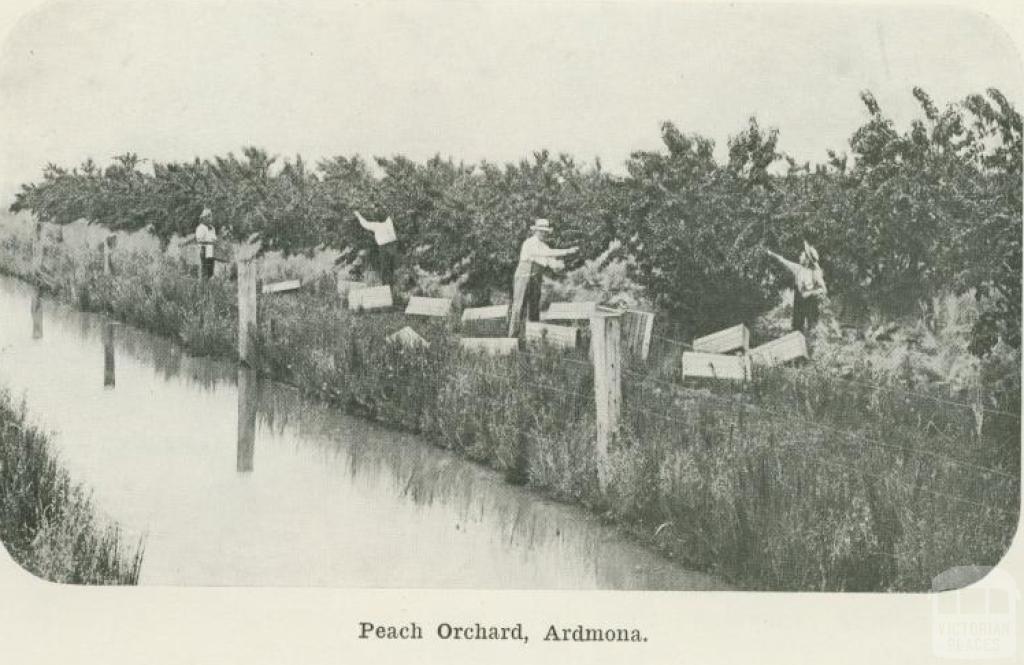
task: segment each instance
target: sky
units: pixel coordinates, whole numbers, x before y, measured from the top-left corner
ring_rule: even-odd
[[[130,151],[157,161],[210,157],[253,144],[285,158],[300,154],[309,161],[340,154],[405,155],[419,160],[438,154],[458,160],[513,161],[544,148],[620,172],[631,151],[661,148],[659,128],[664,120],[716,140],[716,155],[724,158],[727,138],[741,130],[750,116],[780,131],[780,148],[800,161],[824,161],[826,148],[845,150],[850,134],[868,118],[858,94],[868,88],[901,127],[919,114],[911,88],[920,84],[940,105],[995,86],[1021,107],[1024,97],[1021,57],[1004,28],[984,14],[964,9],[915,6],[893,9],[875,5],[698,5],[676,2],[376,2],[319,4],[270,2],[81,2],[36,3],[12,15],[0,54],[0,201],[7,201],[19,183],[37,178],[47,161],[70,166],[90,157],[105,165],[114,154]]]

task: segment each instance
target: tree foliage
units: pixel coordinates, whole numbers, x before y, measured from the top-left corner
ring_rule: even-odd
[[[372,235],[359,228],[352,211],[374,218],[393,217],[408,268],[417,267],[457,282],[480,303],[508,287],[520,244],[533,218],[548,217],[556,223],[552,244],[582,248],[571,269],[602,254],[613,241],[650,297],[696,332],[754,318],[768,306],[787,281],[763,260],[763,246],[795,257],[806,238],[819,248],[831,291],[847,304],[899,313],[913,309],[942,292],[975,290],[986,305],[975,334],[975,351],[983,354],[1000,338],[1017,347],[1020,343],[1022,122],[1018,111],[995,88],[941,108],[919,87],[912,92],[921,107],[920,117],[901,131],[869,92],[861,93],[867,119],[849,138],[848,153],[829,150],[824,163],[800,165],[780,150],[778,131],[761,127],[756,118],[728,141],[726,162],[715,160],[713,141],[665,122],[661,128],[662,150],[633,152],[621,177],[604,172],[600,163],[581,165],[568,156],[539,151],[515,163],[457,163],[437,157],[421,163],[402,156],[379,157],[369,163],[359,156],[336,156],[311,167],[300,157],[282,160],[252,146],[223,157],[179,163],[148,163],[132,153],[116,156],[105,169],[90,159],[72,170],[48,163],[39,182],[23,185],[11,209],[31,211],[41,221],[64,224],[83,218],[116,230],[149,229],[163,240],[192,232],[202,207],[212,208],[218,230],[232,238],[257,240],[264,249],[295,253],[333,247],[349,265],[374,245]]]

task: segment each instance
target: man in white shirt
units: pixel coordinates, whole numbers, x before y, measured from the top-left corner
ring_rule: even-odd
[[[516,337],[519,333],[525,316],[531,321],[539,320],[543,268],[561,270],[565,265],[558,258],[578,252],[578,248],[560,249],[551,249],[543,239],[553,230],[548,219],[537,219],[531,229],[534,233],[524,241],[521,247],[519,262],[514,275],[513,292],[513,300],[509,315],[508,337]]]
[[[390,216],[383,222],[371,222],[365,219],[358,210],[353,212],[363,229],[373,232],[377,246],[377,260],[378,270],[382,284],[392,285],[398,254],[398,247],[397,236]]]
[[[764,252],[789,271],[794,280],[794,295],[792,329],[807,333],[813,331],[819,320],[823,302],[828,293],[817,250],[804,239],[804,249],[799,256],[799,263],[792,262],[765,247]]]
[[[214,256],[214,248],[217,238],[216,232],[211,222],[213,212],[208,208],[204,208],[200,215],[200,221],[195,230],[195,242],[198,243],[202,278],[209,279],[213,277],[215,261]]]

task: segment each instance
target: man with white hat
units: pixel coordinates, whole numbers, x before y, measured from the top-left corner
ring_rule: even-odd
[[[514,278],[513,289],[513,301],[510,309],[508,337],[518,337],[524,316],[524,303],[527,317],[530,321],[539,321],[541,291],[541,282],[544,268],[560,271],[565,265],[558,258],[577,253],[578,248],[554,249],[548,246],[543,238],[553,230],[549,219],[537,219],[531,228],[534,233],[523,242]]]
[[[195,242],[198,243],[201,268],[200,273],[202,278],[209,279],[213,277],[215,261],[214,256],[214,248],[217,238],[216,232],[212,224],[212,211],[208,208],[204,208],[200,215],[200,220],[195,230]]]

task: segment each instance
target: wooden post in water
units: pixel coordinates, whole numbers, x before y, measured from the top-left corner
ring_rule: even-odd
[[[32,328],[32,339],[43,339],[43,314],[40,290],[37,288],[32,298],[31,304]]]
[[[599,485],[602,490],[606,488],[608,465],[608,451],[618,432],[621,407],[621,329],[622,313],[598,311],[590,320],[592,353],[594,368],[594,384],[596,408],[596,454]]]
[[[102,246],[103,274],[109,276],[112,271],[112,259],[113,243],[116,236],[110,235],[103,241]]]
[[[111,388],[115,387],[115,371],[114,336],[114,328],[115,324],[112,322],[105,322],[103,330],[102,337],[104,352],[104,379],[103,384],[105,388]]]
[[[252,260],[239,260],[237,264],[238,272],[237,286],[238,300],[238,354],[241,362],[248,363],[250,359],[251,347],[251,334],[258,329],[258,324],[256,262]]]
[[[254,465],[255,430],[259,388],[258,379],[252,369],[244,367],[238,367],[237,384],[237,438],[236,471],[240,473],[253,471]]]

